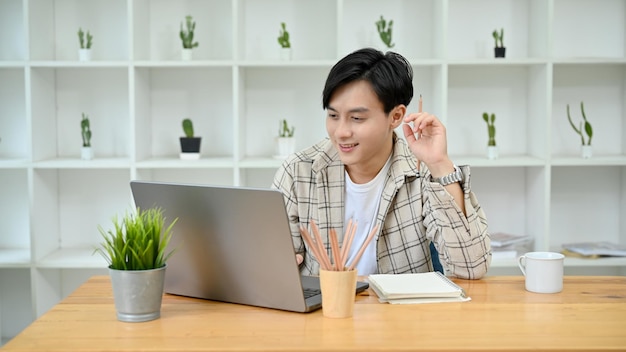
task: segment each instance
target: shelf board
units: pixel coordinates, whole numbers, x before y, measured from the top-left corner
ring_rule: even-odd
[[[551,163],[552,166],[618,166],[622,166],[626,165],[626,156],[622,155],[610,156],[594,156],[591,158],[585,159],[579,156],[557,156],[552,158]]]
[[[0,68],[24,68],[26,65],[26,61],[4,61],[0,60]]]
[[[336,62],[335,60],[241,60],[236,62],[237,66],[254,68],[255,67],[304,67],[325,68],[329,68],[333,66]]]
[[[178,67],[219,67],[228,68],[233,66],[233,61],[223,60],[193,60],[189,61],[175,60],[160,60],[156,61],[144,60],[140,60],[132,62],[135,67],[163,68]]]
[[[89,248],[65,248],[59,249],[51,253],[36,263],[37,267],[46,268],[67,268],[71,269],[76,268],[107,268],[108,265],[105,259],[98,253],[94,253],[94,247]]]
[[[97,157],[91,160],[84,160],[77,158],[59,158],[34,162],[33,165],[35,168],[66,169],[110,169],[117,168],[119,169],[130,168],[131,164],[129,158],[99,158]]]
[[[0,169],[11,168],[23,168],[27,167],[31,164],[30,163],[27,159],[19,158],[14,158],[10,159],[0,159]]]
[[[618,58],[608,57],[604,58],[598,57],[582,57],[578,58],[554,58],[552,62],[556,65],[565,64],[565,65],[574,64],[595,64],[593,65],[600,64],[626,64],[626,58]]]
[[[30,66],[33,67],[61,68],[92,68],[96,67],[115,68],[128,68],[128,61],[83,61],[85,62],[77,61],[62,61],[46,60],[44,61],[30,61]]]
[[[486,58],[482,59],[451,59],[447,61],[449,66],[490,66],[488,67],[497,66],[521,66],[540,65],[545,64],[549,61],[544,58]]]
[[[146,160],[137,162],[135,166],[139,169],[157,169],[180,168],[234,168],[234,161],[233,157],[228,156],[226,157],[202,157],[198,160],[181,160],[181,159],[172,157],[168,158],[153,158]]]
[[[535,157],[523,155],[518,156],[501,156],[498,158],[493,160],[489,159],[485,156],[452,156],[451,159],[458,165],[469,165],[472,167],[517,167],[540,166],[545,166],[547,162],[543,159]]]
[[[16,249],[4,248],[0,250],[0,268],[26,268],[30,267],[31,260],[30,259],[30,249]]]

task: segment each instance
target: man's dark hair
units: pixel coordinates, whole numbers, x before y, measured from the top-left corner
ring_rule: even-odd
[[[386,115],[395,107],[401,104],[408,106],[413,96],[413,87],[412,83],[413,71],[409,62],[402,55],[392,52],[385,53],[372,48],[365,48],[353,52],[343,58],[333,66],[327,78],[323,92],[323,108],[327,110],[331,97],[335,90],[344,85],[359,80],[366,81],[370,83],[374,91],[382,103]]]

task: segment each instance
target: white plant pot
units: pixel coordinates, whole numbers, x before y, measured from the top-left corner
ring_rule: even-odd
[[[497,159],[499,155],[497,146],[488,146],[487,149],[487,155],[488,159],[492,160]]]
[[[193,57],[193,49],[189,49],[183,48],[182,51],[182,60],[185,61],[191,61]]]
[[[285,158],[291,154],[295,152],[295,138],[293,137],[278,137],[277,140],[277,153],[276,158]]]
[[[288,61],[292,59],[292,52],[291,48],[281,48],[280,51],[280,56],[281,60],[283,60]]]
[[[90,61],[91,59],[91,50],[89,49],[79,49],[78,53],[79,57],[79,61]]]
[[[93,158],[93,149],[90,147],[82,147],[81,150],[81,159],[84,160],[92,160]]]
[[[586,158],[591,158],[593,154],[593,150],[591,145],[584,145],[582,146],[581,147],[581,154],[582,158],[588,159]]]

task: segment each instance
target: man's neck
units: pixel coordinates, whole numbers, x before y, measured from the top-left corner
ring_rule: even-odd
[[[355,165],[349,166],[346,165],[346,170],[349,176],[353,183],[358,184],[364,184],[370,181],[376,177],[380,171],[385,165],[392,153],[393,147],[393,143],[390,148],[388,153],[380,155],[386,155],[376,159],[377,160],[371,160],[366,164]]]

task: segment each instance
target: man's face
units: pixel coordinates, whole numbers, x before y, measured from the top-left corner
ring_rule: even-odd
[[[366,182],[375,176],[385,163],[390,155],[392,146],[392,136],[394,128],[398,126],[402,119],[405,110],[395,108],[388,116],[384,112],[382,104],[368,82],[359,80],[342,86],[335,91],[331,97],[327,111],[326,128],[331,141],[338,151],[340,157],[353,181],[360,183]]]

